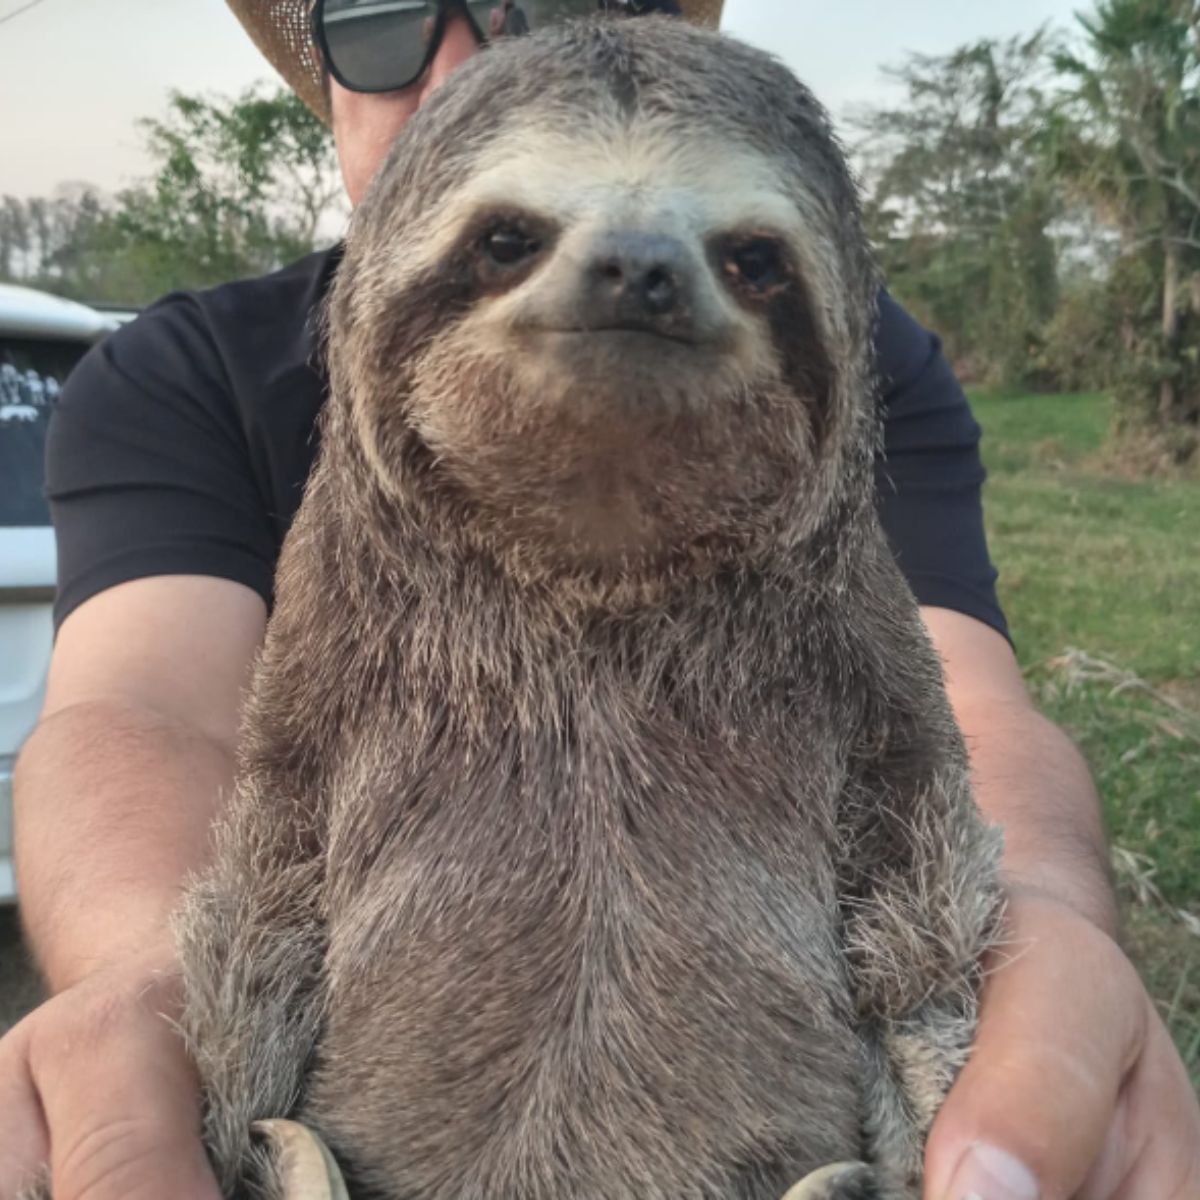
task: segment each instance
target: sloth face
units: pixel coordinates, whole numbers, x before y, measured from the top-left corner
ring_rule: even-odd
[[[491,540],[539,547],[544,559],[571,569],[631,570],[721,546],[738,550],[798,535],[815,518],[864,420],[864,319],[854,309],[872,304],[852,194],[820,113],[805,91],[770,60],[737,46],[765,76],[758,88],[779,84],[808,122],[763,129],[764,111],[732,105],[714,121],[710,96],[731,44],[665,23],[648,21],[610,27],[587,24],[491,51],[465,71],[407,128],[357,217],[333,310],[331,355],[351,398],[355,427],[379,478],[398,492],[413,484],[413,455],[424,456],[420,487],[436,488]],[[501,118],[466,124],[470,99]]]

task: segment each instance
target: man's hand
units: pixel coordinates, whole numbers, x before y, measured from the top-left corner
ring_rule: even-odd
[[[196,1081],[181,1038],[170,1023],[178,1012],[178,980],[152,962],[133,962],[95,973],[46,1002],[0,1041],[0,1200],[11,1200],[50,1163],[54,1200],[220,1200],[200,1142],[200,1105]]]
[[[1200,1196],[1200,1107],[1168,1034],[1132,966],[1110,938],[1068,906],[1036,892],[1017,889],[1011,894],[1008,945],[997,953],[986,989],[976,1048],[933,1128],[927,1151],[926,1200],[1195,1200]]]

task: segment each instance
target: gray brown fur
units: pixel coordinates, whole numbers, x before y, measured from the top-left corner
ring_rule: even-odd
[[[872,467],[878,436],[870,369],[876,282],[849,177],[822,110],[779,64],[742,46],[669,22],[647,21],[563,29],[479,56],[407,128],[355,220],[328,314],[332,395],[324,416],[322,452],[280,563],[276,605],[248,707],[238,789],[220,828],[214,867],[192,890],[178,926],[189,999],[185,1024],[206,1090],[209,1146],[229,1196],[272,1190],[247,1141],[252,1119],[292,1115],[322,1132],[362,1200],[775,1200],[809,1171],[840,1159],[873,1161],[884,1200],[918,1196],[922,1137],[972,1035],[980,956],[995,922],[997,840],[979,822],[936,659],[874,516]],[[657,381],[663,402],[544,410],[514,418],[520,380],[455,343],[456,326],[481,301],[470,241],[402,288],[388,274],[434,212],[463,186],[488,139],[536,118],[569,126],[599,112],[628,124],[654,119],[762,151],[803,191],[809,238],[838,264],[834,294],[797,275],[752,309],[776,351],[758,377],[706,385],[683,369]],[[591,558],[571,519],[562,462],[584,470],[593,445],[610,452],[603,477],[634,495],[638,531]],[[450,444],[432,451],[420,430],[454,406]]]

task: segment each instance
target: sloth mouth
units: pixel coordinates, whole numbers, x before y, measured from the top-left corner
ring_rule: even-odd
[[[668,330],[651,324],[632,321],[625,321],[596,326],[543,326],[531,328],[530,332],[573,338],[609,335],[622,338],[635,337],[645,337],[695,348],[700,344],[696,338],[687,336],[677,331]]]

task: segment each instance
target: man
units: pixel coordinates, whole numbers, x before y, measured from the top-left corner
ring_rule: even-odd
[[[273,562],[312,457],[312,427],[323,389],[306,320],[326,288],[337,254],[324,254],[270,277],[165,301],[91,355],[61,400],[48,465],[62,558],[59,630],[44,713],[17,766],[17,849],[25,922],[55,996],[0,1043],[0,1200],[11,1200],[20,1177],[49,1158],[57,1200],[216,1200],[198,1138],[198,1100],[188,1061],[166,1020],[178,1006],[167,920],[184,876],[204,861],[209,824],[232,775],[239,698],[267,620]],[[976,1052],[936,1124],[928,1150],[928,1200],[1195,1200],[1200,1194],[1200,1111],[1155,1008],[1112,939],[1114,915],[1095,796],[1082,762],[1065,737],[1031,709],[995,601],[978,512],[978,432],[934,342],[885,297],[878,339],[890,452],[879,490],[883,518],[945,663],[951,700],[970,745],[981,806],[1006,829],[1012,956],[989,980]],[[307,32],[304,0],[230,0],[236,12],[298,92],[332,122],[347,191],[356,203],[400,127],[458,64],[477,51],[493,3],[446,2],[397,11],[367,40],[354,41],[345,0],[317,4],[326,78]],[[595,0],[547,0],[522,6],[532,23],[593,9]],[[692,0],[686,15],[716,17],[720,2]]]

